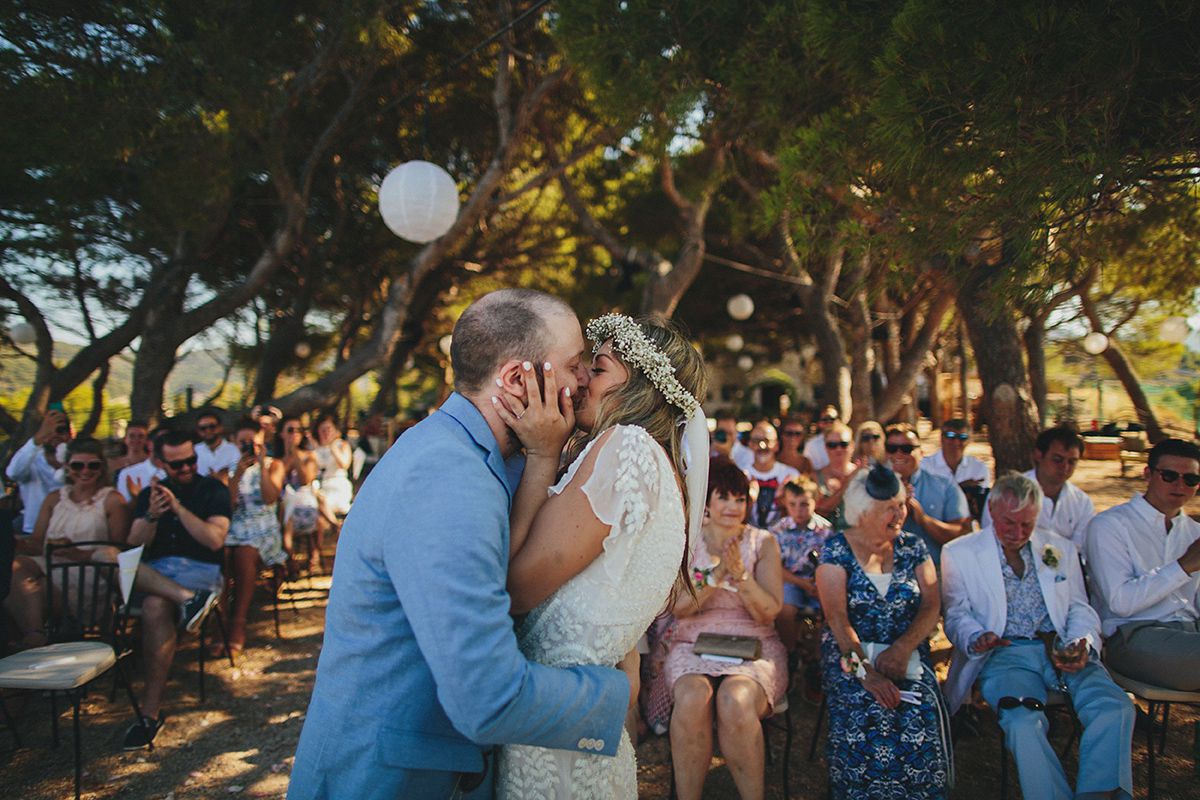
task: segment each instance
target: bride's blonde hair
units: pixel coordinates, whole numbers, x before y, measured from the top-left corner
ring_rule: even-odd
[[[644,429],[664,448],[679,479],[680,489],[683,496],[685,521],[689,518],[690,503],[704,502],[706,498],[690,498],[683,477],[685,470],[683,436],[686,414],[665,396],[663,392],[640,367],[614,346],[613,355],[628,371],[628,380],[611,389],[598,401],[596,419],[591,432],[578,432],[568,444],[566,463],[572,463],[589,443],[602,433],[615,425],[635,425]],[[707,376],[701,355],[682,334],[676,325],[662,318],[644,317],[635,320],[642,333],[655,348],[666,356],[680,385],[698,402],[702,402],[707,392]],[[688,578],[691,531],[687,531],[685,524],[686,545],[680,569],[680,576],[684,584],[690,585]]]

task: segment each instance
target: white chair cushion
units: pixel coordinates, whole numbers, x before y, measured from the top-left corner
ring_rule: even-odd
[[[0,659],[0,688],[13,688],[43,690],[66,690],[82,686],[103,673],[115,664],[116,659],[113,647],[100,642],[82,641],[53,644],[23,651]]]

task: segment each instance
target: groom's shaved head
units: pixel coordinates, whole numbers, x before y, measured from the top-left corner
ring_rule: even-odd
[[[542,363],[554,343],[546,318],[556,315],[575,316],[570,306],[562,300],[546,293],[524,289],[503,289],[489,293],[470,305],[459,318],[453,333],[451,348],[451,360],[455,375],[455,390],[462,394],[476,393],[486,385],[495,371],[504,363],[514,360]]]

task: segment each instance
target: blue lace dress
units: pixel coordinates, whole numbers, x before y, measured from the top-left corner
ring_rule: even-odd
[[[826,750],[832,797],[883,800],[906,798],[945,798],[953,781],[947,708],[930,661],[928,643],[921,643],[919,653],[924,669],[920,680],[898,680],[898,689],[918,692],[923,702],[918,706],[903,702],[894,710],[887,709],[865,689],[859,679],[842,671],[838,645],[829,627],[824,628],[821,645],[822,670],[829,711],[829,729]],[[903,532],[894,541],[893,576],[885,597],[881,595],[856,559],[842,532],[829,537],[822,551],[821,562],[842,567],[847,573],[848,620],[862,642],[892,643],[904,633],[915,618],[921,601],[916,569],[930,554],[921,539]]]

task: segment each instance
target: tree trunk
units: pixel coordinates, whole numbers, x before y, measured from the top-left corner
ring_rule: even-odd
[[[1029,317],[1027,326],[1022,336],[1028,367],[1031,394],[1037,410],[1039,427],[1044,427],[1048,415],[1047,402],[1048,387],[1046,373],[1045,342],[1045,318],[1038,313]]]
[[[1038,433],[1023,355],[1022,340],[1010,312],[995,300],[1005,273],[1003,259],[999,268],[982,263],[970,269],[964,281],[958,297],[959,312],[966,326],[975,355],[982,386],[981,411],[988,426],[988,437],[994,454],[996,474],[1009,469],[1024,471],[1030,468],[1033,445]]]
[[[92,401],[88,419],[78,432],[77,436],[94,436],[104,411],[104,403],[103,392],[108,380],[110,368],[109,363],[105,362],[98,371],[92,385]]]
[[[874,363],[871,335],[871,315],[865,288],[857,292],[849,305],[851,318],[850,337],[852,379],[851,384],[851,412],[847,421],[850,425],[856,425],[864,421],[875,419],[875,407],[872,386],[872,374]]]

